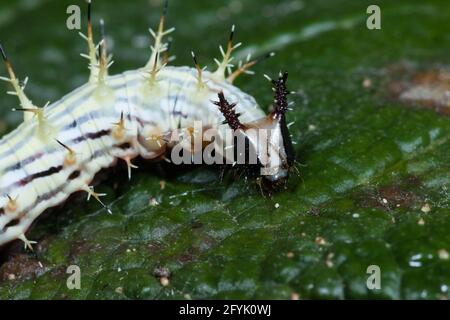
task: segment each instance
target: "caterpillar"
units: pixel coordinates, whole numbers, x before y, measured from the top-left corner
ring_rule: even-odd
[[[35,242],[27,239],[26,234],[33,222],[47,209],[63,202],[74,192],[85,191],[89,199],[94,198],[111,214],[111,209],[101,201],[102,194],[96,193],[90,184],[95,176],[101,169],[112,166],[120,159],[127,164],[129,179],[132,169],[136,167],[132,162],[137,156],[154,161],[170,160],[169,155],[179,144],[184,154],[195,149],[191,139],[199,136],[202,142],[205,136],[195,130],[195,122],[201,122],[201,129],[231,130],[234,135],[232,141],[225,144],[225,149],[232,149],[231,153],[216,152],[216,156],[227,159],[237,154],[255,154],[256,160],[253,164],[244,159],[244,166],[266,170],[257,172],[255,179],[263,191],[270,194],[285,187],[294,158],[293,150],[285,115],[291,105],[286,98],[290,92],[286,89],[287,73],[280,73],[278,79],[273,80],[266,76],[271,81],[275,97],[272,111],[267,115],[259,106],[254,98],[233,85],[233,81],[242,74],[250,72],[250,68],[259,61],[248,59],[232,70],[232,52],[241,44],[233,44],[235,29],[233,25],[225,51],[221,46],[222,60],[216,59],[217,69],[212,73],[200,67],[193,52],[194,66],[169,66],[170,59],[168,55],[169,43],[164,40],[175,28],[165,29],[167,1],[156,31],[150,30],[154,40],[149,60],[144,67],[110,76],[108,70],[113,62],[108,54],[103,21],[100,19],[101,39],[97,45],[94,40],[91,18],[91,0],[87,7],[88,16],[86,35],[80,33],[87,43],[88,53],[81,55],[89,60],[90,75],[88,82],[55,102],[41,107],[34,105],[24,92],[26,81],[20,82],[14,72],[12,64],[1,44],[0,50],[9,77],[0,77],[14,88],[9,93],[17,96],[20,104],[15,110],[24,112],[24,122],[0,140],[0,246],[19,238],[30,251]],[[185,138],[181,144],[171,139],[176,132]],[[237,141],[241,138],[245,151],[236,151]],[[270,135],[260,135],[268,130]]]

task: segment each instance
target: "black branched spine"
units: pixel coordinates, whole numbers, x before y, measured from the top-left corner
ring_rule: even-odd
[[[283,116],[288,110],[289,109],[289,105],[287,99],[287,95],[291,93],[286,88],[287,77],[288,79],[288,74],[289,73],[285,72],[282,75],[280,72],[280,77],[276,80],[272,80],[273,88],[275,92],[274,103],[274,110],[275,114],[279,116]]]
[[[221,93],[218,93],[219,101],[213,101],[213,103],[219,107],[219,109],[225,118],[225,120],[222,124],[227,124],[229,125],[231,129],[236,130],[240,128],[243,128],[243,126],[239,120],[239,118],[240,114],[235,112],[236,103],[229,103],[224,96],[223,92],[219,92]]]

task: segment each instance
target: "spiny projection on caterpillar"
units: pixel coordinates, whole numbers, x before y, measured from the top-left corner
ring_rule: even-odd
[[[254,98],[231,84],[236,78],[250,69],[258,61],[249,59],[232,70],[232,52],[241,44],[233,45],[234,25],[225,50],[221,46],[222,61],[215,59],[218,66],[214,73],[200,67],[193,53],[195,67],[169,66],[168,43],[163,39],[175,29],[165,29],[167,2],[157,30],[150,30],[154,40],[149,60],[144,67],[110,76],[108,70],[112,63],[104,36],[103,21],[100,21],[102,40],[95,45],[91,20],[91,1],[88,0],[87,34],[82,36],[87,42],[88,54],[82,54],[89,62],[90,75],[87,83],[55,102],[41,107],[34,105],[24,92],[26,81],[20,83],[14,72],[12,65],[1,45],[0,49],[9,77],[0,77],[12,86],[13,90],[8,93],[18,96],[20,107],[15,110],[24,112],[24,122],[0,140],[0,246],[19,238],[31,251],[33,242],[27,239],[25,234],[35,219],[45,210],[63,202],[74,192],[85,191],[89,199],[94,198],[111,214],[110,208],[100,200],[104,194],[96,193],[90,184],[97,172],[116,163],[118,159],[125,161],[131,179],[132,160],[138,156],[148,159],[170,161],[168,154],[174,147],[174,142],[169,138],[175,130],[187,139],[199,134],[194,128],[193,123],[200,121],[204,129],[232,129],[235,138],[225,149],[232,147],[233,155],[237,152],[236,139],[242,138],[245,153],[253,152],[256,156],[256,164],[245,163],[246,169],[265,168],[269,174],[255,176],[256,181],[264,192],[270,194],[284,187],[294,160],[292,144],[285,115],[290,106],[287,100],[288,92],[286,88],[287,73],[281,74],[276,81],[266,76],[272,83],[275,96],[272,110],[267,116],[258,105]],[[183,152],[191,152],[194,147],[191,143],[185,143]],[[262,137],[258,133],[267,129],[272,133]]]

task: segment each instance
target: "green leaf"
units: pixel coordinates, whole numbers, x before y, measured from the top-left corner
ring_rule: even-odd
[[[288,115],[297,153],[299,176],[293,175],[286,190],[269,199],[262,197],[256,185],[238,181],[219,182],[217,170],[205,167],[177,168],[177,173],[166,178],[144,162],[128,184],[124,168],[110,170],[98,189],[107,193],[114,213],[110,215],[82,197],[75,197],[62,206],[49,211],[31,231],[28,238],[40,241],[34,254],[24,251],[14,244],[3,256],[0,271],[0,298],[151,299],[227,298],[240,299],[267,298],[338,298],[439,299],[449,297],[450,275],[450,190],[450,121],[442,104],[437,112],[428,107],[440,103],[435,99],[401,101],[402,93],[415,94],[423,81],[431,89],[446,87],[444,76],[430,81],[430,74],[444,73],[450,62],[450,40],[447,29],[450,13],[446,1],[378,1],[382,16],[382,30],[366,29],[366,9],[370,1],[331,0],[309,1],[223,1],[200,3],[190,1],[171,1],[167,24],[177,27],[172,52],[177,56],[176,65],[191,65],[190,50],[195,49],[200,63],[213,67],[212,58],[219,55],[217,46],[225,43],[230,25],[237,24],[236,38],[245,43],[238,56],[245,57],[248,49],[259,55],[275,49],[278,55],[254,68],[258,75],[242,77],[236,84],[266,106],[271,105],[272,93],[262,74],[276,75],[280,69],[290,71],[289,87],[298,93],[291,98],[296,102],[295,110]],[[0,35],[19,76],[30,75],[27,93],[38,106],[55,100],[87,81],[87,64],[77,54],[85,51],[85,44],[75,32],[66,29],[66,7],[74,1],[41,1],[1,3]],[[104,17],[116,63],[111,70],[116,73],[143,65],[148,57],[150,41],[147,28],[157,23],[162,7],[161,1],[96,1],[94,5],[94,20]],[[8,110],[18,104],[13,97],[1,96],[2,116],[0,130],[10,131],[19,123],[21,116]],[[70,264],[81,267],[81,290],[69,290],[66,284]],[[369,290],[366,284],[369,265],[378,265],[381,271],[381,289]],[[170,271],[169,284],[163,287],[158,276],[165,267]],[[160,180],[166,180],[165,189],[160,188]]]

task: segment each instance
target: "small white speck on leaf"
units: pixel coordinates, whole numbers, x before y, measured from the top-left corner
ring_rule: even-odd
[[[159,205],[159,203],[156,198],[152,197],[151,197],[149,201],[149,205],[151,206],[155,206]]]
[[[421,211],[424,213],[429,213],[431,210],[431,208],[429,204],[427,203],[426,203],[421,207]]]
[[[324,245],[326,244],[326,240],[322,237],[318,236],[315,239],[315,243],[319,245]]]
[[[160,284],[164,287],[168,286],[170,282],[168,278],[166,277],[162,277],[158,280],[160,280]]]
[[[418,221],[418,225],[422,226],[425,225],[425,220],[422,218],[421,217]]]
[[[332,268],[334,265],[333,261],[332,260],[334,256],[334,253],[330,252],[327,256],[325,261],[326,265],[328,268]]]
[[[370,78],[364,78],[363,83],[362,81],[362,86],[365,88],[370,88],[372,86],[372,82]]]
[[[119,294],[123,294],[123,288],[121,287],[117,287],[115,290],[115,292]]]
[[[449,254],[447,250],[445,249],[441,249],[438,251],[438,255],[440,259],[444,260],[448,260],[449,258]]]
[[[170,270],[166,267],[156,267],[153,272],[153,275],[159,279],[160,284],[164,287],[168,286],[170,282],[169,279],[169,278],[171,274]]]
[[[277,203],[273,206],[277,209],[281,206],[279,205],[281,204]]]

